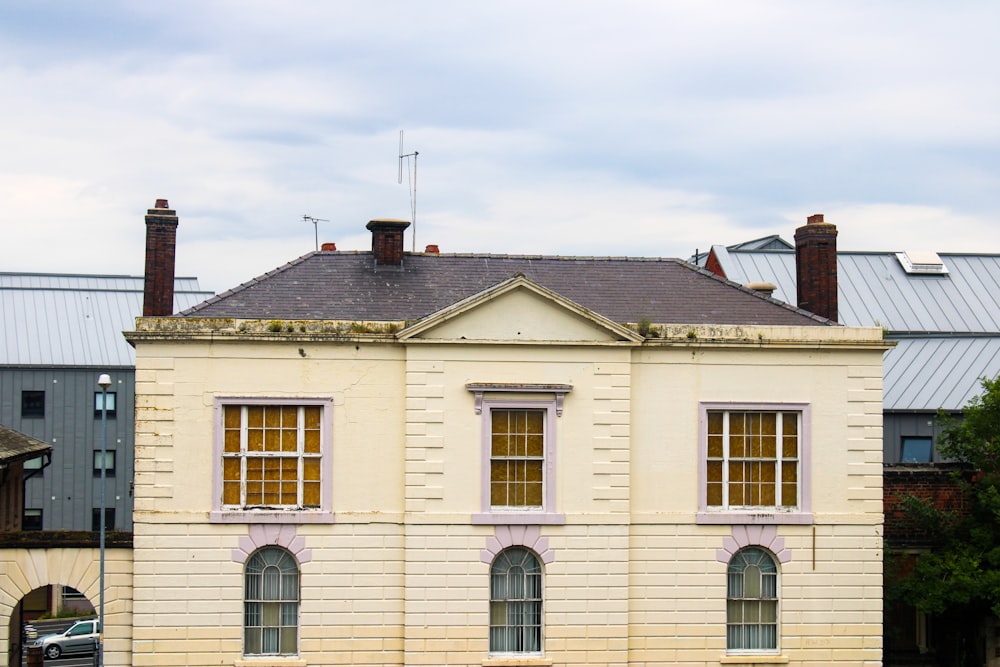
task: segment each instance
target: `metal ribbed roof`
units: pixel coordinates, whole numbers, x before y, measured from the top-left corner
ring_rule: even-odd
[[[134,350],[121,335],[122,331],[133,328],[135,318],[142,315],[144,277],[25,273],[0,273],[0,312],[3,324],[0,334],[0,366],[61,366],[122,367],[134,366]],[[211,292],[201,291],[196,278],[176,278],[175,283],[174,312],[189,308],[212,296]]]
[[[940,254],[948,273],[943,275],[907,274],[894,252],[838,252],[838,294],[839,320],[846,325],[880,326],[887,330],[887,338],[899,340],[898,347],[885,353],[884,404],[886,410],[915,411],[958,410],[972,397],[981,393],[980,378],[1000,375],[1000,254]],[[763,280],[777,285],[773,297],[794,304],[796,300],[795,252],[770,250],[743,250],[736,246],[712,248],[728,279],[744,284]]]
[[[957,412],[972,398],[982,393],[980,377],[996,378],[1000,373],[1000,336],[956,337],[942,337],[901,338],[896,348],[887,352],[884,359],[884,402],[887,409],[922,411],[935,411],[939,408]]]

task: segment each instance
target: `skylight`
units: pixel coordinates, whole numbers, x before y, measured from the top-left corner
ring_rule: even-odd
[[[947,274],[948,270],[943,261],[937,253],[929,251],[909,251],[901,253],[897,253],[896,256],[905,271],[911,274],[935,274],[940,275]]]

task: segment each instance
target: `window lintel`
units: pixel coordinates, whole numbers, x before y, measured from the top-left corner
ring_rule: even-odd
[[[562,416],[564,396],[572,390],[572,385],[562,384],[515,383],[466,383],[466,389],[475,395],[475,414],[482,414],[483,395],[488,392],[501,393],[546,393],[555,395],[556,416]]]

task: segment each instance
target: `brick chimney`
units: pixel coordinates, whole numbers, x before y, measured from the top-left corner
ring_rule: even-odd
[[[145,273],[143,311],[143,317],[169,316],[173,313],[174,293],[176,230],[178,225],[178,218],[174,210],[170,209],[166,199],[157,199],[154,208],[148,209],[145,217],[146,231]]]
[[[838,296],[836,226],[825,222],[822,213],[808,216],[807,224],[795,230],[797,293],[798,307],[834,321],[838,320]]]
[[[366,226],[372,233],[372,251],[377,266],[401,266],[403,261],[404,230],[410,225],[410,221],[395,219],[376,219],[369,222]]]

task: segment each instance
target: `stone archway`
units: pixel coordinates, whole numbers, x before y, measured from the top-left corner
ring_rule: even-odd
[[[82,593],[96,609],[100,595],[100,575],[99,550],[95,548],[2,548],[0,552],[0,570],[7,575],[0,578],[0,649],[6,657],[12,655],[13,644],[20,644],[20,619],[22,602],[36,591],[52,585],[68,586]],[[105,550],[105,620],[104,639],[107,664],[131,664],[132,614],[132,585],[133,565],[132,550],[128,548],[114,548]]]

